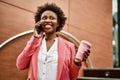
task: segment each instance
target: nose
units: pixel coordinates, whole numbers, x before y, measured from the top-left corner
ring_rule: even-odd
[[[46,22],[52,22],[52,19],[51,21],[48,17],[45,21]]]

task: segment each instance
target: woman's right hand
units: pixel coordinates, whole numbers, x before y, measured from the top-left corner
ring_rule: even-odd
[[[35,26],[33,34],[35,36],[33,37],[40,38],[43,33],[43,31],[38,29],[40,28],[38,27],[41,27],[42,30],[42,27],[40,25],[40,21],[36,23]]]

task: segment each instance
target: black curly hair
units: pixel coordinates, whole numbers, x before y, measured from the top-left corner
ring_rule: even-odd
[[[65,22],[67,18],[66,19],[64,12],[60,9],[62,8],[58,7],[55,3],[47,3],[42,6],[39,6],[36,13],[35,14],[35,15],[34,19],[35,17],[35,22],[41,21],[40,20],[40,18],[43,12],[47,10],[50,10],[56,13],[58,20],[59,26],[58,26],[56,31],[58,31],[62,30],[62,29],[65,24]]]

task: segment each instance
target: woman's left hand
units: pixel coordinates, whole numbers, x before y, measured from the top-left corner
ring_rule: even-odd
[[[86,50],[88,51],[84,51],[83,61],[86,61],[88,57],[90,54],[90,50]]]

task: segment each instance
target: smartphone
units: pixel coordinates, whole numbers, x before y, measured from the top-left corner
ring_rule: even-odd
[[[43,30],[41,24],[40,26],[36,25],[35,27],[37,31],[38,34],[40,34],[42,30]]]

